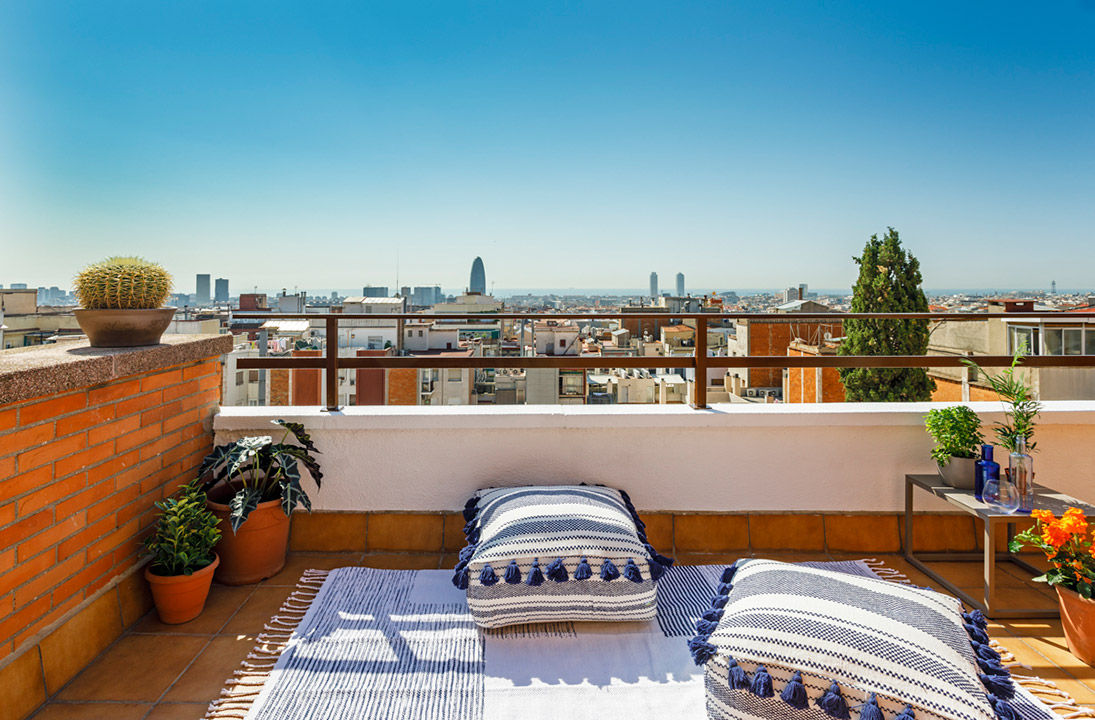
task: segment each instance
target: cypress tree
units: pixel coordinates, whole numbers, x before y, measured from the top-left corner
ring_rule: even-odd
[[[851,312],[928,312],[928,303],[921,287],[922,277],[918,260],[901,246],[898,232],[891,227],[881,239],[874,234],[866,244],[860,257],[854,258],[860,269],[858,279],[853,289]],[[839,347],[839,355],[883,356],[888,355],[926,355],[929,336],[928,320],[846,319],[844,323],[844,338]],[[935,386],[924,368],[841,368],[839,372],[847,401],[870,402],[895,401],[928,401]]]

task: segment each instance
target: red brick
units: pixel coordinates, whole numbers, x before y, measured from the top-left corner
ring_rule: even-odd
[[[54,438],[54,423],[49,423],[18,430],[4,437],[0,449],[0,455],[10,455],[46,443]]]
[[[87,405],[88,396],[86,390],[73,394],[56,397],[24,406],[19,410],[19,421],[21,426],[27,426],[47,420],[52,420],[69,413],[84,409]]]
[[[87,521],[84,513],[80,512],[69,516],[51,527],[40,532],[19,544],[17,551],[17,559],[21,562],[26,558],[32,557],[64,540],[85,527]]]
[[[112,558],[105,557],[81,569],[77,568],[77,572],[61,582],[54,589],[52,595],[54,605],[62,603],[76,593],[84,596],[91,593],[86,592],[90,584],[112,568]],[[73,559],[81,561],[82,567],[84,558],[75,555]]]
[[[185,431],[185,428],[175,431],[169,434],[164,434],[154,441],[145,445],[140,448],[140,457],[142,461],[154,457],[162,455],[165,451],[177,445],[183,440],[182,435]]]
[[[113,479],[108,478],[90,485],[77,494],[56,504],[55,509],[56,517],[64,517],[75,512],[84,510],[113,492],[115,487]]]
[[[126,540],[112,551],[109,556],[114,566],[129,566],[142,551],[142,547],[144,543],[144,538],[149,534],[138,531],[138,533]],[[133,522],[137,527],[137,520]]]
[[[62,541],[57,548],[58,559],[63,560],[82,550],[91,543],[101,538],[116,528],[115,518],[108,516],[86,527],[74,535]]]
[[[88,560],[93,561],[114,550],[128,540],[136,536],[139,531],[139,524],[136,520],[132,520],[108,535],[97,540],[88,546]]]
[[[12,477],[15,472],[15,459],[13,455],[6,458],[0,458],[0,484],[5,479]]]
[[[20,516],[27,516],[38,510],[54,504],[59,501],[83,489],[86,485],[86,473],[72,475],[68,478],[50,483],[39,489],[26,495],[20,499],[18,504]],[[57,517],[62,517],[66,514],[58,513]]]
[[[110,421],[96,426],[88,430],[88,445],[96,445],[102,442],[119,438],[139,428],[141,419],[136,414],[127,417]]]
[[[50,609],[50,598],[46,595],[26,606],[21,608],[4,619],[0,620],[0,638],[7,638],[15,635]]]
[[[123,472],[134,465],[139,461],[139,453],[136,449],[121,455],[115,455],[111,461],[107,463],[103,463],[88,470],[88,484],[93,485],[104,479],[118,476]]]
[[[165,388],[163,392],[163,398],[165,402],[168,402],[200,392],[199,383],[197,380],[190,380],[168,388]]]
[[[144,427],[161,421],[165,418],[170,417],[177,413],[181,408],[179,401],[169,403],[166,402],[156,407],[141,413],[141,426]]]
[[[17,458],[18,467],[24,471],[53,461],[84,449],[86,445],[86,433],[79,433],[47,444],[20,454]]]
[[[119,401],[116,406],[116,417],[120,418],[134,413],[139,412],[156,407],[162,403],[162,391],[156,391],[136,396],[125,400]]]
[[[137,498],[129,504],[119,508],[116,517],[116,522],[121,525],[126,523],[132,519],[142,515],[154,507],[154,503],[160,499],[161,494],[158,492],[150,492]]]
[[[10,478],[0,483],[0,497],[11,499],[40,487],[52,481],[52,469],[48,466],[43,466]]]
[[[131,485],[120,489],[116,492],[103,500],[88,508],[87,513],[88,522],[93,522],[112,513],[121,507],[136,499],[139,493],[139,487],[136,485]],[[123,524],[123,520],[117,519],[118,524]]]
[[[146,426],[118,438],[115,442],[115,448],[116,452],[121,453],[133,448],[135,448],[160,436],[162,431],[158,425]]]
[[[4,411],[0,411],[0,433],[5,432],[15,427],[17,410],[13,408]]]
[[[45,571],[56,563],[57,557],[56,552],[47,552],[31,559],[18,562],[11,570],[0,577],[0,597],[27,582],[32,578]],[[16,554],[12,549],[12,555]]]
[[[185,425],[200,423],[201,415],[200,409],[196,408],[191,410],[186,410],[177,414],[172,417],[165,417],[163,421],[163,430],[165,433],[173,431]]]
[[[60,605],[54,604],[53,608],[39,619],[24,628],[24,629],[14,636],[14,645],[17,647],[26,640],[57,620],[63,615],[77,605],[84,598],[77,596],[72,596]]]
[[[141,379],[141,392],[145,392],[159,389],[182,382],[182,373],[181,369],[177,369],[154,373]]]
[[[21,607],[44,595],[49,595],[55,586],[59,585],[78,572],[85,566],[84,558],[80,556],[74,556],[52,566],[15,590],[14,597],[16,606]]]
[[[201,379],[198,386],[200,391],[219,390],[221,387],[222,378],[218,375],[216,376],[209,376]]]
[[[190,380],[197,377],[212,374],[220,375],[219,361],[215,360],[211,360],[183,368],[182,375],[184,380]]]
[[[14,521],[16,514],[16,502],[9,502],[3,505],[0,505],[0,528]]]
[[[114,456],[114,447],[112,441],[94,446],[65,458],[57,460],[54,465],[54,477],[61,478],[96,465]]]
[[[99,425],[114,418],[114,404],[108,404],[83,411],[57,420],[56,425],[56,435],[60,437]]]
[[[0,547],[9,547],[42,530],[49,526],[53,520],[53,509],[47,509],[23,519],[0,530]]]
[[[14,549],[10,549],[0,553],[0,575],[7,572],[13,568],[15,564],[15,553]]]
[[[132,396],[140,392],[140,378],[135,378],[127,381],[118,381],[90,389],[88,393],[88,398],[89,405],[98,405],[115,401]]]

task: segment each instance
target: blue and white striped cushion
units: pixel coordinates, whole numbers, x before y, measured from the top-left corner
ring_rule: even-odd
[[[468,502],[465,512],[468,546],[463,550],[452,580],[456,586],[467,590],[468,605],[476,623],[485,629],[532,622],[575,621],[636,621],[652,619],[656,613],[656,580],[672,561],[656,553],[646,540],[645,528],[625,492],[601,486],[576,485],[572,486],[533,486],[481,490]]]
[[[697,624],[698,635],[689,642],[695,659],[704,665],[708,718],[724,720],[860,718],[866,720],[993,720],[1010,717],[1013,710],[1007,702],[1014,694],[1012,683],[984,634],[984,618],[978,613],[963,615],[959,600],[930,590],[814,568],[758,559],[740,561],[727,570],[711,608]]]

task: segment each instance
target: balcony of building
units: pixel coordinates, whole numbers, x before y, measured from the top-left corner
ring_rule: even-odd
[[[303,570],[355,565],[399,569],[452,567],[463,544],[461,508],[471,491],[489,485],[590,482],[627,488],[648,524],[651,543],[686,564],[726,563],[747,555],[791,560],[875,558],[920,586],[934,583],[904,559],[904,473],[934,472],[922,416],[931,404],[721,404],[502,406],[221,407],[223,358],[233,347],[226,336],[170,336],[154,348],[103,351],[70,342],[0,354],[0,718],[200,718],[253,647],[257,635],[294,589]],[[215,586],[203,615],[185,626],[163,626],[151,610],[139,544],[155,518],[153,504],[191,476],[214,443],[267,431],[274,417],[304,422],[319,447],[326,476],[322,490],[309,486],[314,512],[293,515],[290,559],[282,573],[250,587]],[[1042,483],[1090,501],[1095,453],[1095,402],[1049,401],[1039,420],[1037,470]],[[1018,619],[994,621],[989,632],[1036,675],[1051,681],[1083,707],[1095,708],[1095,671],[1068,654],[1058,619]],[[912,544],[921,551],[978,551],[983,545],[979,524],[940,502],[920,501]],[[1007,602],[1053,609],[1053,593],[1018,570],[1001,567],[1000,594]],[[980,562],[933,563],[955,585],[973,591],[982,580]],[[1000,418],[1000,403],[971,403],[987,424]],[[359,364],[399,362],[401,357],[340,358]],[[326,372],[325,357],[305,357],[312,370]]]

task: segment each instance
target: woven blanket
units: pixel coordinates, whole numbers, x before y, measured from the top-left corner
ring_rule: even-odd
[[[395,571],[353,567],[310,578],[319,588],[311,601],[288,606],[271,627],[287,638],[265,637],[264,642],[277,644],[278,658],[271,652],[268,670],[262,662],[247,662],[236,685],[211,707],[208,717],[256,720],[554,720],[642,720],[646,719],[699,720],[706,718],[703,668],[694,665],[687,644],[696,620],[706,611],[724,565],[671,567],[660,581],[657,620],[632,623],[550,623],[481,630],[474,625],[463,593],[451,584],[448,570]],[[1061,717],[1020,686],[1015,705],[1025,720],[1049,720]],[[876,577],[865,561],[817,563],[817,567]],[[250,671],[262,678],[249,686],[245,678]],[[279,623],[296,630],[276,630]]]

